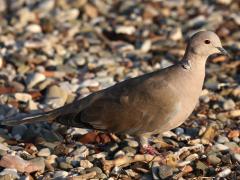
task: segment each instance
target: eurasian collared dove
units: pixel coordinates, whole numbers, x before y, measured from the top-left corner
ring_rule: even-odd
[[[108,88],[91,94],[88,96],[57,109],[48,112],[30,116],[23,118],[4,120],[0,122],[3,125],[10,125],[10,126],[29,123],[33,123],[41,121],[54,121],[71,126],[88,128],[120,134],[127,134],[140,136],[140,139],[143,146],[147,146],[147,138],[149,134],[156,133],[161,133],[177,127],[183,123],[193,111],[196,104],[201,93],[205,75],[205,64],[207,59],[210,55],[218,53],[227,54],[227,52],[223,49],[219,38],[214,32],[206,31],[201,31],[191,37],[184,56],[180,62],[164,69],[126,80]]]

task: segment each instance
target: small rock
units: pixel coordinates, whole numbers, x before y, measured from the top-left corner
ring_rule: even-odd
[[[83,135],[88,133],[89,131],[89,130],[82,128],[77,128],[71,127],[73,128],[69,128],[67,131],[67,133],[71,135],[71,136],[78,135]]]
[[[68,172],[64,171],[56,171],[53,176],[54,180],[56,178],[64,178],[68,176]]]
[[[210,154],[207,159],[208,159],[208,162],[213,165],[216,165],[220,163],[221,161],[222,160],[215,155],[217,154]]]
[[[16,169],[6,168],[4,170],[0,172],[0,176],[9,175],[11,179],[19,179],[20,178],[18,174]]]
[[[84,88],[85,87],[98,87],[100,85],[99,82],[98,82],[94,80],[89,79],[84,81],[80,84],[80,87]]]
[[[208,170],[208,166],[202,162],[201,161],[197,161],[196,166],[196,168],[202,170],[202,171],[206,171],[207,168]]]
[[[223,103],[223,106],[224,110],[233,110],[235,107],[236,106],[234,101],[231,99],[227,100]]]
[[[32,100],[32,96],[30,94],[24,93],[15,93],[14,96],[16,99],[16,100],[24,102],[26,102],[26,103]]]
[[[223,136],[219,135],[217,141],[218,143],[223,144],[230,141],[229,140],[226,136]]]
[[[44,148],[40,150],[37,154],[39,156],[44,157],[48,157],[51,153],[49,149],[50,148]]]
[[[92,18],[96,18],[98,15],[98,11],[96,7],[88,3],[84,6],[85,12],[88,16]]]
[[[233,0],[217,0],[217,3],[225,5],[229,5],[232,1]]]
[[[96,174],[101,174],[102,173],[102,169],[98,167],[94,167],[86,169],[87,174],[89,172],[93,172],[94,171],[98,173]]]
[[[43,74],[39,73],[35,73],[33,74],[29,74],[27,77],[26,84],[27,82],[27,86],[30,90],[32,88],[37,84],[45,80],[46,78]]]
[[[172,32],[171,30],[169,37],[171,40],[177,41],[181,39],[182,39],[183,35],[182,37],[182,31],[180,27],[175,28]]]
[[[26,27],[26,31],[33,33],[41,33],[42,32],[41,28],[42,27],[37,24],[31,24]]]
[[[114,158],[117,158],[125,155],[125,152],[121,150],[117,151],[114,155]]]
[[[164,165],[160,165],[159,168],[159,177],[162,179],[166,179],[168,177],[173,175],[173,170],[170,166]]]
[[[228,135],[228,137],[232,139],[232,138],[239,137],[240,135],[240,131],[238,130],[231,130]]]
[[[48,163],[49,164],[55,164],[56,162],[56,160],[58,156],[54,155],[49,155],[46,160]]]
[[[148,40],[144,41],[144,42],[141,47],[141,51],[145,53],[146,53],[150,50],[152,45],[151,40]]]
[[[64,162],[60,162],[59,167],[64,170],[68,170],[73,168],[71,164]]]
[[[86,160],[80,160],[80,166],[86,169],[86,168],[90,168],[94,166],[93,165],[90,161]]]
[[[184,134],[184,129],[179,127],[175,129],[175,133],[178,135]]]
[[[240,154],[234,153],[236,154],[233,154],[234,159],[236,159],[240,164]]]
[[[128,139],[127,141],[127,145],[131,147],[135,148],[139,146],[139,143],[138,142],[134,140]]]
[[[78,148],[72,152],[71,153],[72,155],[78,158],[79,157],[86,158],[89,154],[89,149],[85,146],[84,145],[82,146],[79,148]]]
[[[229,150],[229,147],[226,146],[222,144],[217,144],[219,143],[216,144],[211,148],[214,149],[217,151],[225,151]]]
[[[45,99],[45,103],[52,106],[54,109],[57,108],[58,108],[64,105],[67,99],[68,95],[66,91],[59,87],[55,85],[54,85],[50,87],[49,86]]]
[[[136,153],[137,152],[136,149],[133,148],[129,146],[127,146],[122,149],[126,154],[126,156],[134,156]]]
[[[217,177],[223,177],[223,178],[228,176],[231,172],[231,169],[227,168],[217,174]]]
[[[136,30],[137,29],[133,26],[117,26],[116,29],[116,33],[121,34],[125,34],[129,35],[133,34]]]

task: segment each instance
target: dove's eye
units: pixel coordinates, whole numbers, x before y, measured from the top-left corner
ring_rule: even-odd
[[[210,44],[210,40],[205,40],[205,42],[204,40],[205,44]]]

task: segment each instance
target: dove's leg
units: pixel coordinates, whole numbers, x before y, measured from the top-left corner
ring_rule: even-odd
[[[149,133],[144,133],[146,134],[142,134],[138,136],[139,141],[140,145],[140,151],[143,153],[145,153],[153,155],[159,155],[159,152],[153,147],[149,144],[149,142],[151,139],[151,134]]]

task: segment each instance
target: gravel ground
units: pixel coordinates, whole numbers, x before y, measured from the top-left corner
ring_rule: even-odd
[[[110,86],[117,82],[168,66],[178,61],[183,55],[187,39],[195,32],[201,30],[211,30],[217,32],[232,58],[221,56],[210,58],[207,64],[205,83],[199,103],[189,119],[182,126],[164,134],[164,142],[159,143],[159,136],[154,137],[153,145],[163,156],[158,160],[151,156],[142,156],[136,139],[127,135],[123,137],[84,129],[63,126],[56,123],[51,124],[45,123],[8,127],[0,126],[0,179],[111,179],[191,179],[195,178],[204,179],[220,178],[231,179],[240,179],[240,60],[240,4],[238,0],[218,0],[214,1],[184,0],[154,1],[84,0],[0,0],[0,120],[16,115],[17,116],[50,110],[71,102],[75,99],[83,97],[91,93]],[[118,159],[125,161],[122,165],[117,161],[110,161]],[[170,158],[178,155],[178,160]]]

